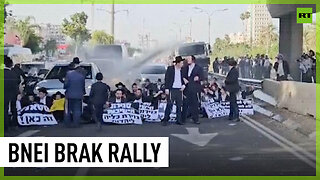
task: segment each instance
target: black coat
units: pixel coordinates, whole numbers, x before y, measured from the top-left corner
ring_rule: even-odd
[[[116,98],[115,97],[111,97],[108,102],[111,103],[116,103]],[[121,101],[121,103],[125,103],[128,101],[126,99],[122,98]]]
[[[236,67],[232,67],[228,74],[227,75],[225,82],[225,86],[227,91],[231,93],[237,93],[240,89],[238,78],[239,78],[239,73]]]
[[[106,84],[102,82],[97,82],[93,84],[92,84],[91,88],[90,95],[89,95],[91,103],[96,104],[105,104],[108,100],[109,95],[110,91],[110,87]]]
[[[16,75],[12,70],[5,68],[4,71],[4,99],[5,101],[9,101],[15,98],[18,94],[19,87],[18,86],[19,78],[18,80]]]
[[[47,96],[46,97],[46,104],[43,105],[45,105],[49,108],[51,108],[51,107],[53,103],[53,99],[51,97]],[[36,100],[39,101],[40,104],[40,98]]]
[[[187,79],[190,82],[186,85],[187,87],[187,91],[190,92],[198,92],[198,93],[202,91],[201,81],[205,80],[204,79],[204,75],[202,67],[201,67],[198,65],[196,63],[191,73],[190,77],[188,76],[189,66],[184,67],[182,70],[183,74],[183,78]],[[197,75],[199,78],[199,80],[198,81],[194,81],[194,79]]]
[[[173,66],[169,66],[167,69],[165,76],[165,89],[167,89],[171,90],[174,82],[175,74],[175,67]],[[183,86],[184,84],[182,70],[180,70],[181,76],[181,80]]]

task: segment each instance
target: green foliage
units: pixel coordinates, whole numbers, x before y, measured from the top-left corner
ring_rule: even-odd
[[[216,57],[222,58],[225,56],[230,56],[235,57],[237,58],[241,56],[245,56],[246,54],[251,55],[252,55],[254,58],[256,54],[267,54],[272,58],[276,56],[279,50],[278,42],[279,42],[278,34],[275,32],[275,28],[272,26],[267,26],[262,31],[259,37],[251,49],[249,44],[247,42],[234,44],[230,42],[230,38],[227,34],[222,40],[221,38],[217,38],[214,43],[212,47],[213,47],[212,60]]]
[[[303,29],[303,51],[306,52],[310,50],[316,50],[316,23],[313,23],[309,25],[305,25]],[[319,26],[318,28],[320,28]]]
[[[75,41],[76,45],[75,52],[76,55],[78,52],[78,47],[84,45],[82,44],[90,39],[90,35],[89,31],[86,27],[88,16],[83,12],[79,13],[76,13],[72,15],[71,15],[70,19],[72,19],[70,21],[65,18],[64,20],[63,18],[62,28],[62,32],[68,36]]]
[[[114,40],[114,37],[101,30],[97,31],[94,31],[91,36],[90,44],[95,45],[106,45],[113,44]]]
[[[24,46],[29,43],[28,42],[30,38],[29,38],[32,34],[34,38],[36,36],[35,31],[36,29],[40,29],[40,27],[39,25],[31,24],[30,20],[34,19],[33,17],[29,16],[24,19],[11,22],[13,23],[11,28],[16,30],[18,34],[22,44],[22,46]],[[33,41],[32,43],[34,43]]]
[[[53,55],[57,49],[57,44],[56,40],[52,39],[49,40],[48,39],[44,45],[44,50],[46,51],[46,55],[49,56],[49,55],[53,56]]]
[[[27,44],[26,44],[22,47],[30,48],[33,54],[43,51],[42,50],[40,47],[41,42],[42,44],[42,39],[41,37],[37,35],[34,32],[29,35],[29,40],[28,38]]]

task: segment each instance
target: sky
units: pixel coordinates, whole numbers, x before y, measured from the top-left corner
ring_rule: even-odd
[[[173,5],[131,4],[115,4],[115,11],[122,10],[129,10],[128,15],[125,11],[120,12],[115,15],[115,38],[118,40],[125,40],[129,42],[134,46],[138,46],[139,42],[139,34],[150,34],[151,39],[157,40],[161,43],[165,43],[174,40],[180,40],[180,34],[179,27],[181,27],[181,36],[184,37],[190,34],[190,17],[192,20],[191,30],[193,39],[197,41],[204,41],[208,42],[208,16],[204,13],[197,12],[193,7],[199,7],[210,13],[215,10],[228,9],[222,12],[215,12],[211,19],[211,42],[214,42],[215,38],[222,37],[226,34],[237,32],[242,32],[244,28],[240,18],[240,14],[246,11],[249,5],[242,4],[236,5],[227,4],[229,5],[203,4],[199,5],[195,4],[191,5],[182,4],[178,5],[174,4]],[[37,23],[43,23],[60,24],[64,18],[68,18],[74,13],[83,11],[89,16],[87,26],[90,30],[92,27],[92,22],[93,18],[90,9],[94,9],[94,30],[100,30],[111,31],[111,16],[106,11],[111,9],[111,5],[107,4],[95,4],[93,8],[91,4],[84,4],[56,5],[52,4],[46,5],[32,5],[26,4],[24,5],[11,5],[7,8],[12,11],[17,18],[22,18],[27,16],[31,16],[35,17]]]

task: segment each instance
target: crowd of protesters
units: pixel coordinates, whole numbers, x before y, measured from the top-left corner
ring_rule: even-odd
[[[232,106],[236,104],[237,95],[241,95],[241,98],[245,98],[253,93],[254,88],[248,87],[239,93],[240,89],[237,77],[258,79],[269,78],[273,68],[276,73],[276,79],[279,81],[290,79],[290,69],[288,63],[282,54],[279,54],[275,57],[276,61],[273,65],[272,60],[266,55],[258,55],[254,58],[247,55],[236,60],[232,57],[225,57],[220,61],[217,57],[213,63],[214,72],[228,75],[224,83],[219,82],[215,79],[208,81],[202,76],[203,70],[195,63],[195,59],[192,55],[186,59],[177,56],[173,62],[174,65],[169,67],[166,74],[165,83],[160,79],[156,82],[150,82],[149,78],[143,82],[139,79],[132,83],[130,89],[121,82],[115,84],[115,90],[111,92],[111,87],[102,81],[104,78],[102,73],[96,74],[96,82],[92,85],[87,104],[87,108],[92,119],[96,121],[101,127],[103,110],[107,108],[113,103],[120,103],[131,102],[133,108],[139,108],[139,103],[148,102],[157,109],[159,103],[168,103],[163,124],[166,125],[168,115],[171,110],[173,104],[178,105],[177,120],[177,124],[184,124],[185,120],[188,115],[193,119],[194,123],[199,124],[199,113],[206,117],[205,111],[200,108],[200,101],[205,102],[209,99],[213,99],[218,102],[223,101],[229,101],[235,114],[231,115],[229,119],[234,119],[238,120],[238,109]],[[84,98],[86,94],[85,87],[85,70],[80,67],[80,61],[77,57],[73,59],[69,66],[69,70],[63,80],[64,84],[65,93],[57,91],[52,97],[48,96],[47,88],[39,88],[36,92],[25,89],[24,85],[27,78],[19,66],[19,64],[14,65],[10,58],[5,56],[4,61],[4,89],[5,129],[18,126],[17,119],[17,112],[28,105],[39,103],[47,106],[58,122],[64,122],[67,127],[78,127],[85,110],[83,106]],[[316,81],[315,74],[315,53],[311,51],[307,54],[303,54],[297,61],[301,71],[302,81],[311,83]],[[236,85],[231,85],[227,83],[233,83]]]
[[[215,58],[213,65],[213,69],[214,73],[219,73],[225,75],[229,72],[229,68],[227,63],[229,59],[236,60],[238,64],[239,74],[241,78],[245,78],[261,80],[265,78],[272,78],[272,73],[274,72],[276,80],[280,81],[287,80],[291,80],[290,72],[290,68],[288,62],[282,54],[278,54],[275,58],[275,61],[268,57],[268,55],[261,54],[257,54],[255,58],[248,55],[240,57],[237,60],[233,57],[229,57],[225,56],[223,59]],[[300,78],[302,82],[312,83],[316,83],[316,57],[314,52],[315,51],[311,50],[307,53],[303,53],[301,57],[297,61],[299,68],[301,72],[301,78]]]

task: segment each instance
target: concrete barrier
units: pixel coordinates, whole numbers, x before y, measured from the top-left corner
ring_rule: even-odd
[[[279,93],[280,89],[280,83],[281,82],[270,79],[266,79],[262,82],[262,86],[263,92],[273,97],[277,100],[278,98]]]
[[[283,81],[279,82],[268,79],[264,81],[262,86],[264,92],[274,97],[277,101],[277,107],[282,108],[286,108],[290,111],[295,112],[299,114],[306,115],[311,115],[316,118],[316,84],[310,83],[306,83],[291,81]]]

